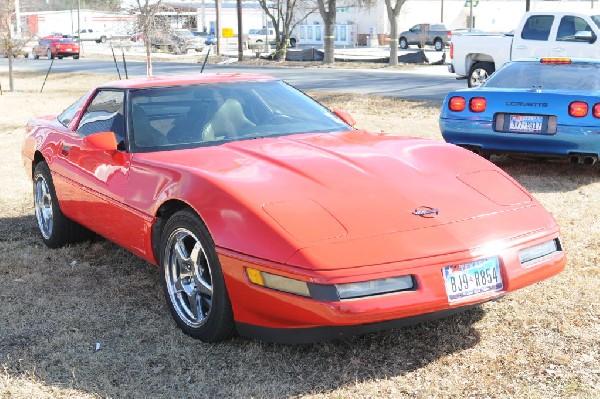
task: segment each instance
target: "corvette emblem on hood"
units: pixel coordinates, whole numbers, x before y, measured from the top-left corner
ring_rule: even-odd
[[[412,214],[423,217],[430,218],[435,218],[440,213],[439,209],[427,206],[420,206],[413,211]]]

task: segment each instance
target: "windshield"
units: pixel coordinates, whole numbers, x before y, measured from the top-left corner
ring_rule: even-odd
[[[529,88],[550,89],[573,90],[600,90],[600,79],[598,79],[600,72],[600,64],[592,63],[554,64],[544,64],[537,61],[535,62],[513,62],[506,65],[495,73],[485,82],[484,87],[503,88]]]
[[[311,132],[327,133],[352,129],[330,111],[299,91],[280,81],[265,81],[261,82],[237,82],[204,84],[185,86],[150,88],[131,91],[130,126],[129,141],[134,151],[154,151],[215,145],[234,141]]]
[[[600,28],[600,15],[593,15],[595,16],[591,16],[591,18],[598,27]]]

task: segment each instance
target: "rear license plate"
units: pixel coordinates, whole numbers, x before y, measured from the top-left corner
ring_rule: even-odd
[[[543,116],[523,115],[509,115],[509,123],[508,130],[511,132],[534,133],[542,133],[543,129],[543,123],[544,119]]]
[[[464,264],[447,266],[442,269],[447,294],[449,302],[452,302],[487,293],[489,293],[503,290],[503,283],[500,271],[499,262],[497,257],[492,257]]]
[[[67,48],[67,49],[65,50],[69,52],[73,50],[71,48]]]

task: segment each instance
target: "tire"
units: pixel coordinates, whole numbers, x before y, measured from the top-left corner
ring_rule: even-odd
[[[441,51],[444,49],[444,45],[443,41],[439,38],[436,38],[434,41],[434,47],[436,51]]]
[[[73,59],[79,59],[80,57],[80,55],[78,54],[74,54],[73,57]]]
[[[482,85],[495,70],[493,63],[489,62],[477,62],[473,64],[469,71],[468,80],[468,87],[477,87]]]
[[[160,252],[160,261],[165,297],[172,316],[185,334],[205,342],[215,342],[230,338],[235,332],[233,314],[222,271],[212,238],[202,220],[192,210],[183,210],[174,214],[166,223],[161,236]]]
[[[40,234],[45,244],[50,248],[56,248],[91,238],[93,233],[64,216],[60,208],[49,167],[45,162],[40,162],[35,166],[33,178],[33,192],[35,216]]]
[[[63,56],[57,56],[58,59],[63,59]]]
[[[399,47],[402,49],[407,49],[408,47],[408,43],[406,38],[405,37],[401,37],[399,41]]]
[[[101,36],[99,43],[105,43],[107,41],[107,37],[105,36]]]
[[[39,59],[39,55],[35,54],[33,58],[37,60]]]
[[[290,46],[291,48],[295,48],[296,47],[297,41],[295,38],[291,38],[290,41]]]
[[[47,53],[47,58],[50,59],[54,59],[54,55],[52,54],[51,50],[48,50]]]

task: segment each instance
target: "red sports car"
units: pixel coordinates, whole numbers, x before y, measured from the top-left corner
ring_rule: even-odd
[[[32,48],[32,54],[35,59],[39,59],[40,56],[44,56],[50,59],[56,58],[61,59],[64,57],[73,57],[73,59],[79,59],[80,55],[80,48],[79,44],[74,42],[71,38],[67,38],[56,36],[49,36],[41,39],[39,43]]]
[[[535,198],[499,168],[469,151],[438,141],[371,133],[353,128],[352,118],[342,110],[332,112],[283,82],[267,76],[236,74],[208,74],[118,81],[95,88],[57,116],[34,119],[29,122],[22,152],[26,170],[33,181],[35,214],[43,242],[53,248],[83,239],[96,232],[161,268],[165,297],[175,321],[185,333],[207,342],[224,339],[236,332],[244,336],[285,343],[313,342],[394,327],[460,311],[557,274],[566,264],[556,222]]]

